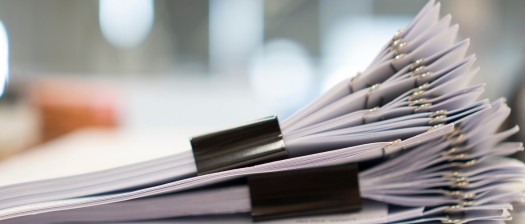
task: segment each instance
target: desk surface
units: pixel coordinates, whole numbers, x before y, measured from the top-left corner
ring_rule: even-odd
[[[96,171],[153,159],[191,149],[188,138],[193,135],[209,131],[207,128],[173,128],[142,130],[136,130],[90,128],[77,131],[33,148],[0,162],[0,186],[11,184],[66,176]]]

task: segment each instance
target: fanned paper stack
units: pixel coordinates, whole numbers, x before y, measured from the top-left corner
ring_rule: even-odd
[[[502,223],[510,218],[511,203],[524,200],[525,165],[520,161],[504,157],[523,149],[522,143],[500,142],[518,131],[518,126],[498,133],[500,127],[511,111],[502,98],[492,102],[477,99],[484,92],[484,85],[469,86],[469,82],[480,69],[472,67],[476,59],[474,55],[465,56],[469,43],[468,39],[456,42],[459,25],[450,25],[451,15],[439,19],[440,4],[431,0],[407,27],[397,32],[368,67],[363,72],[336,85],[313,102],[273,128],[281,133],[265,132],[252,139],[248,137],[252,132],[231,138],[220,138],[214,133],[192,139],[193,151],[115,169],[55,179],[0,186],[0,219],[2,223],[129,222],[148,220],[152,223],[204,223],[216,221],[224,223],[251,222],[258,217],[251,178],[256,174],[293,173],[297,170],[314,170],[329,167],[340,167],[358,163],[362,168],[356,173],[359,208],[353,212],[333,214],[311,211],[306,219],[294,217],[274,220],[269,223],[291,223],[316,221],[355,223],[467,223]],[[256,126],[278,121],[274,116],[248,125]],[[246,129],[233,127],[216,133],[235,133]],[[209,138],[222,139],[218,144],[209,144]],[[325,183],[313,182],[300,185],[321,186]],[[249,176],[249,184],[236,181]],[[221,146],[225,151],[216,152]],[[285,209],[278,206],[272,210]],[[262,129],[272,129],[271,125]]]

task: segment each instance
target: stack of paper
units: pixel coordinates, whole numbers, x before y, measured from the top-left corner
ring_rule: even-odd
[[[523,149],[522,143],[499,143],[518,131],[517,127],[497,133],[498,129],[511,111],[502,98],[492,102],[477,99],[484,90],[484,85],[469,86],[469,82],[480,68],[472,68],[476,59],[474,55],[465,56],[469,43],[468,39],[456,43],[458,25],[450,25],[451,15],[439,19],[440,5],[431,0],[405,29],[399,31],[384,47],[368,68],[356,76],[343,81],[280,124],[289,159],[198,176],[192,151],[168,157],[115,169],[62,178],[0,187],[0,220],[11,223],[104,222],[138,221],[170,218],[162,222],[251,222],[246,213],[251,212],[250,191],[244,184],[226,185],[213,185],[255,174],[357,162],[371,166],[359,172],[360,196],[365,199],[362,210],[351,214],[330,215],[306,218],[303,222],[327,220],[331,222],[368,223],[402,222],[409,223],[435,222],[456,223],[497,223],[510,219],[511,202],[523,200],[525,165],[519,161],[503,157]],[[272,221],[276,223],[300,223],[300,218]]]

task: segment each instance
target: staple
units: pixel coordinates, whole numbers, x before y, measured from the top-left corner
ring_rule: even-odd
[[[454,210],[458,210],[463,208],[463,206],[459,204],[450,206],[446,209],[445,208],[445,212],[453,211]]]
[[[419,66],[424,62],[424,58],[422,58],[417,60],[413,63],[412,64],[410,68],[410,70],[413,70]]]
[[[428,129],[428,131],[430,131],[442,126],[444,126],[444,124],[442,123],[438,124],[437,124]]]
[[[401,42],[400,42],[394,50],[395,53],[393,54],[398,55],[402,48],[407,45],[407,42],[403,42],[405,41]]]
[[[371,113],[381,108],[379,107],[375,107],[373,108],[368,110],[368,111],[363,117],[363,124],[366,124],[366,119],[370,113]]]
[[[444,110],[439,110],[431,113],[429,117],[433,118],[436,117],[444,115],[446,116],[447,110],[443,109]]]
[[[431,124],[439,120],[446,118],[446,115],[442,115],[434,117],[429,121],[429,123],[427,124]]]
[[[425,69],[427,67],[424,65],[422,65],[418,67],[411,71],[411,75],[410,76],[412,77],[418,73],[419,72]]]
[[[473,165],[477,163],[477,160],[473,159],[473,160],[468,161],[462,164],[461,167],[468,167]]]
[[[417,106],[414,108],[414,113],[426,107],[429,107],[433,104],[429,103],[424,103],[424,104]]]
[[[473,193],[466,193],[462,191],[458,190],[453,190],[455,191],[450,191],[445,194],[447,195],[454,198],[467,199],[471,199],[475,197],[475,194]]]
[[[426,91],[423,90],[419,90],[415,91],[411,96],[409,96],[408,100],[411,100],[415,97],[419,95],[420,95]]]
[[[393,39],[392,38],[392,43],[390,43],[390,50],[392,51],[400,44],[404,42],[403,39],[400,38],[395,40]]]
[[[349,84],[350,93],[354,93],[353,84],[357,77],[361,75],[361,72],[357,72],[355,76],[353,77],[352,78]]]
[[[419,86],[415,89],[422,91],[420,90],[425,90],[428,86],[430,84],[426,83],[424,84]]]
[[[379,83],[377,84],[375,84],[371,86],[367,94],[365,99],[365,103],[364,107],[367,108],[368,108],[368,101],[370,96],[373,91],[373,90],[377,89],[380,85]]]
[[[392,39],[393,41],[397,40],[401,38],[400,36],[402,35],[404,31],[403,29],[399,29],[399,30],[395,32],[393,37]]]
[[[415,80],[415,85],[413,86],[417,87],[419,85],[419,81],[423,78],[431,75],[433,73],[429,71],[427,72],[426,72],[418,76]],[[428,83],[426,83],[422,85],[426,85],[425,88],[428,86]],[[411,77],[415,74],[413,73],[412,72]]]
[[[446,156],[451,154],[455,152],[456,150],[456,148],[452,148],[442,153],[442,155],[445,155]]]
[[[409,106],[419,105],[424,104],[427,100],[426,98],[422,98],[417,100],[411,101],[409,101]]]
[[[386,148],[387,148],[393,145],[400,143],[403,140],[399,139],[397,139],[395,140],[391,142],[390,142],[382,148],[383,158],[386,157]]]
[[[456,182],[466,182],[468,178],[463,176],[456,176],[455,179]]]
[[[461,159],[465,157],[465,155],[466,154],[462,153],[461,154],[449,155],[449,161],[453,161]]]
[[[468,200],[463,200],[462,203],[463,207],[468,206],[474,205],[475,203],[475,201],[474,200],[470,200],[466,199]]]
[[[464,215],[465,217],[465,212],[461,212],[459,213],[449,214],[447,215],[445,220],[442,220],[442,223],[452,224],[456,224],[463,223]],[[456,209],[460,209],[458,208],[453,208]],[[452,205],[451,207],[453,207]]]
[[[390,66],[393,70],[395,74],[396,73],[399,71],[397,70],[399,69],[395,68],[394,63],[398,60],[405,56],[405,54],[396,54],[393,59],[391,63],[390,62]]]
[[[463,193],[462,197],[465,199],[470,199],[475,197],[477,195],[473,193],[466,194],[468,193]]]
[[[463,187],[467,186],[469,183],[468,181],[456,181],[455,185],[454,183],[452,187],[454,188]]]

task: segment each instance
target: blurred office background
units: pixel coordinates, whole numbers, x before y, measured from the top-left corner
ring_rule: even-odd
[[[284,119],[335,83],[364,69],[383,45],[390,39],[395,31],[406,26],[427,1],[416,0],[202,0],[102,0],[98,1],[60,0],[35,1],[31,0],[0,0],[0,66],[0,79],[7,75],[9,81],[0,100],[0,159],[56,141],[70,133],[96,127],[111,132],[133,132],[135,136],[149,136],[159,142],[159,135],[168,138],[173,132],[186,137],[198,132],[274,114]],[[461,1],[441,0],[441,15],[452,14],[454,23],[460,24],[459,39],[471,38],[470,53],[476,53],[481,70],[475,79],[475,83],[488,83],[483,97],[493,100],[501,96],[507,97],[514,109],[511,123],[518,123],[525,128],[525,91],[520,91],[525,85],[525,0],[467,0]],[[128,138],[124,141],[143,141],[138,137]],[[525,139],[524,131],[517,138]],[[156,133],[155,136],[136,133]]]

